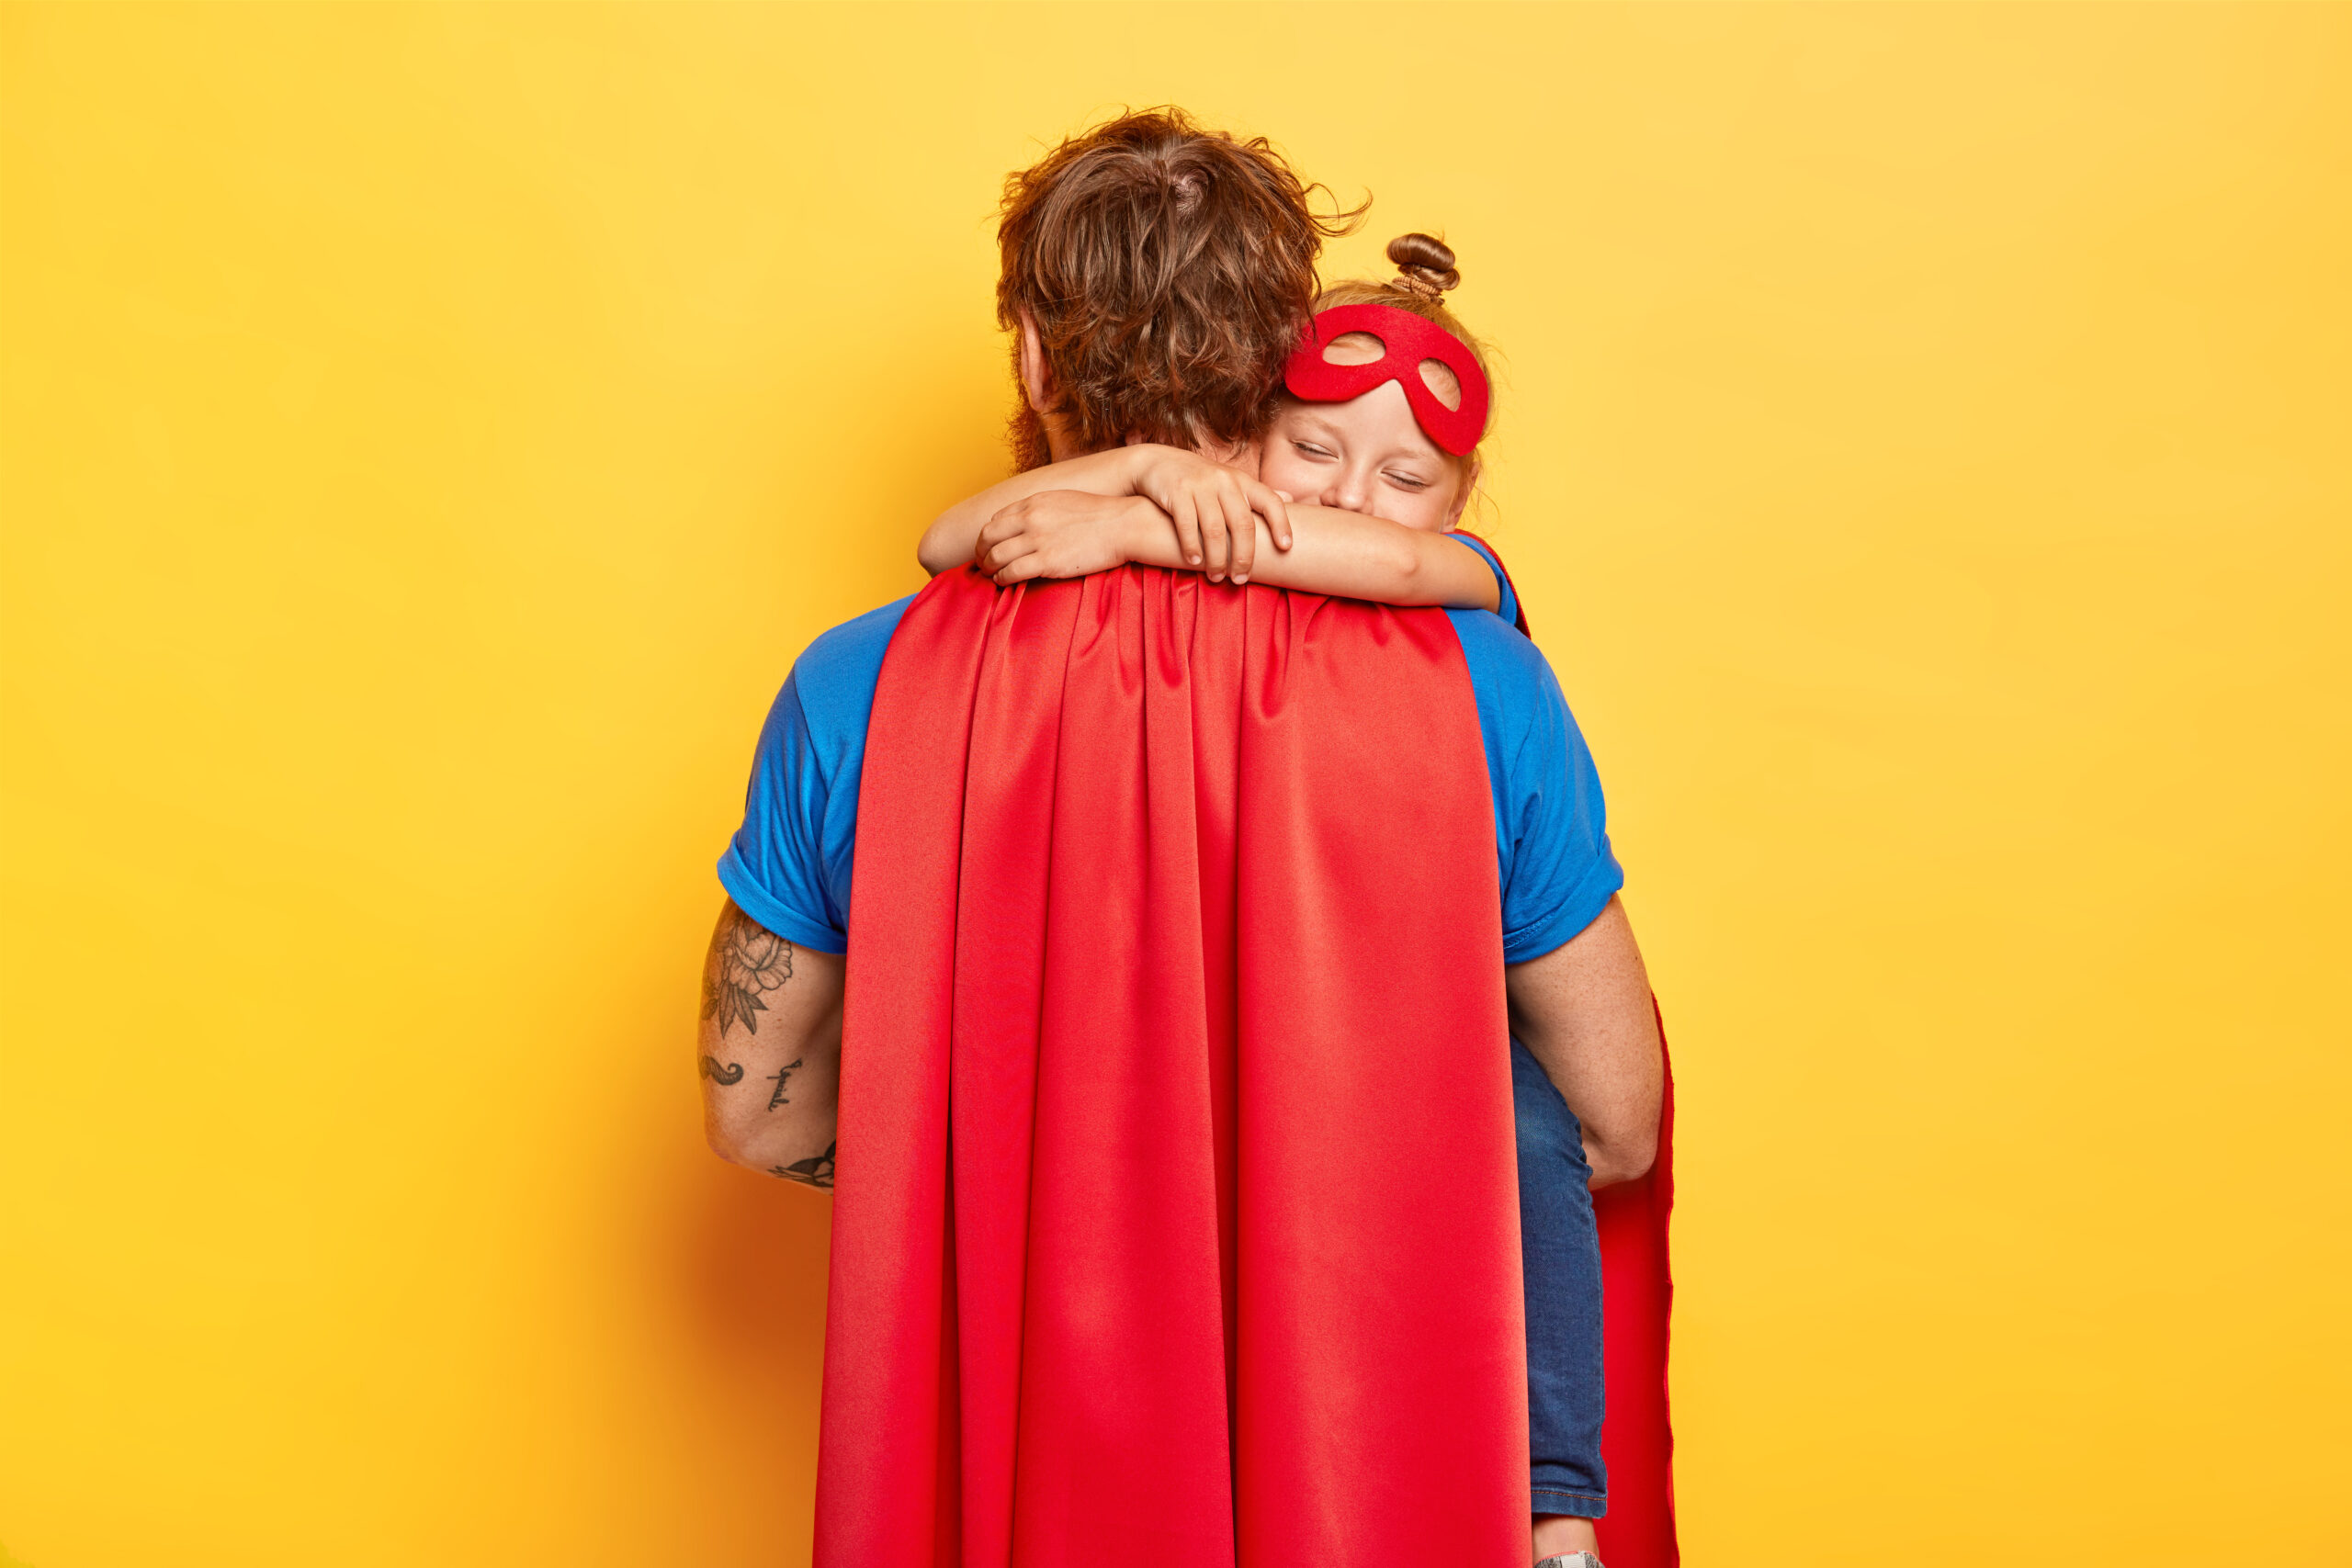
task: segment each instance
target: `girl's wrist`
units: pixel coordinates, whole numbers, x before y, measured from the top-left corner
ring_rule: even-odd
[[[1134,466],[1127,448],[1109,448],[1102,451],[1065,459],[1054,464],[1048,471],[1050,481],[1046,488],[1072,491],[1111,499],[1132,492]]]
[[[1121,511],[1115,535],[1118,552],[1124,561],[1151,563],[1161,551],[1157,548],[1172,536],[1173,525],[1163,511],[1148,498],[1136,493]]]
[[[1120,460],[1118,471],[1125,491],[1132,494],[1139,494],[1146,477],[1165,449],[1152,443],[1136,443],[1114,449]]]

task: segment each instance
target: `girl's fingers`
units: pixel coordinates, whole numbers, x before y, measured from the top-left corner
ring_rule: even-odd
[[[988,547],[1019,533],[1023,525],[1023,518],[1015,513],[1013,508],[1008,508],[994,514],[983,526],[977,536],[976,556]]]
[[[1200,516],[1205,559],[1204,571],[1211,581],[1220,581],[1230,572],[1232,542],[1229,529],[1218,497],[1212,491],[1200,505]]]
[[[1009,586],[1038,577],[1045,572],[1046,562],[1043,553],[1031,551],[992,574],[993,580],[999,586]]]
[[[1190,495],[1181,491],[1171,498],[1175,504],[1169,511],[1178,534],[1180,548],[1187,562],[1196,569],[1204,565],[1203,542],[1197,516]]]
[[[1246,582],[1254,564],[1254,552],[1257,534],[1255,515],[1248,501],[1246,491],[1236,486],[1222,497],[1227,525],[1232,537],[1231,573],[1234,582]]]
[[[985,573],[993,574],[1015,560],[1035,555],[1037,547],[1034,539],[1025,535],[1017,535],[1012,537],[1000,541],[983,552],[979,559],[979,569]]]
[[[1220,577],[1227,568],[1228,551],[1223,517],[1214,489],[1201,488],[1189,492],[1187,499],[1195,511],[1203,548],[1202,571],[1213,581]]]
[[[1292,545],[1292,534],[1285,503],[1290,498],[1252,479],[1247,482],[1253,509],[1266,518],[1274,545],[1280,550],[1288,550]]]

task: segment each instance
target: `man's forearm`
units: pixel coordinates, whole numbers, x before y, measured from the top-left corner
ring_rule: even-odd
[[[1544,1069],[1581,1123],[1586,1155],[1597,1188],[1646,1174],[1655,1159],[1663,1094],[1663,1052],[1645,967],[1622,906],[1613,898],[1587,930],[1551,954],[1505,968],[1513,1032]]]
[[[799,948],[759,926],[730,901],[722,912],[707,956],[698,1043],[707,1136],[715,1151],[735,1163],[820,1188],[831,1187],[840,1062],[842,959]]]

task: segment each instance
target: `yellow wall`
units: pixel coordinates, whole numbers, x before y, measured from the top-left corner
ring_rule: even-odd
[[[695,976],[756,724],[794,655],[820,628],[911,588],[919,524],[1000,470],[1004,374],[989,312],[996,182],[1107,107],[1169,99],[1276,138],[1310,174],[1378,200],[1342,271],[1405,227],[1443,228],[1464,257],[1462,311],[1507,352],[1491,521],[1600,760],[1683,1077],[1679,1477],[1693,1566],[2125,1562],[2193,1547],[2265,1568],[2347,1562],[2346,1114],[2352,321],[2352,10],[2341,6],[1115,9],[9,6],[0,16],[6,1074],[0,1085],[0,1541],[34,1568],[790,1564],[806,1554],[826,1205],[701,1151],[688,1039]]]

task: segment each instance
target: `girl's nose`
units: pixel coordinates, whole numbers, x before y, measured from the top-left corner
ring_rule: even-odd
[[[1337,509],[1368,513],[1370,488],[1367,476],[1351,468],[1340,475],[1329,488],[1325,503]]]

